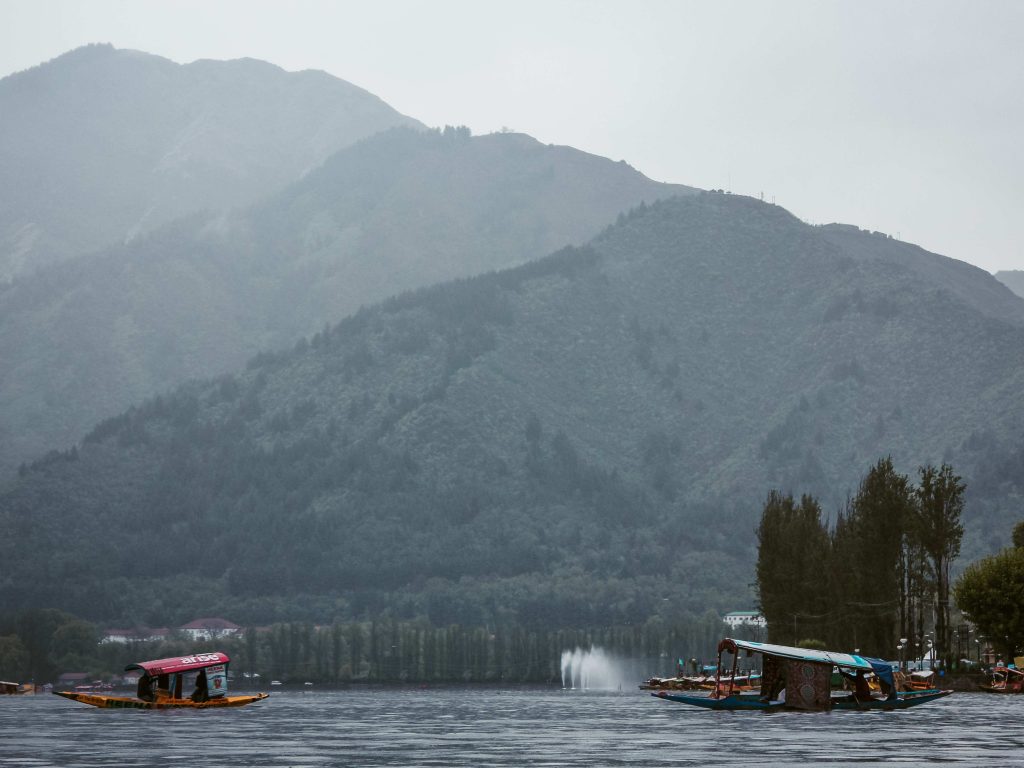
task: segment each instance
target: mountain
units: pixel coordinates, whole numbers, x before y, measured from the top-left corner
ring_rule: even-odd
[[[117,414],[135,402],[194,378],[230,372],[261,350],[290,345],[366,305],[407,289],[521,263],[568,244],[584,243],[620,213],[646,200],[694,192],[690,187],[655,183],[629,166],[565,147],[546,146],[518,133],[471,137],[468,130],[420,131],[400,127],[345,148],[288,188],[253,206],[230,213],[199,213],[173,222],[131,242],[46,268],[0,287],[0,358],[8,363],[0,370],[0,473],[55,446],[71,444],[99,420]]]
[[[809,227],[778,207],[733,195],[701,193],[638,207],[589,243],[519,267],[411,292],[358,312],[288,351],[261,354],[235,374],[188,384],[98,425],[77,447],[26,466],[0,497],[0,536],[11,543],[0,593],[4,606],[48,605],[95,617],[132,617],[144,622],[224,612],[244,621],[422,616],[437,624],[515,623],[548,627],[622,624],[747,605],[755,551],[752,531],[769,488],[819,494],[828,509],[837,510],[871,464],[889,454],[904,473],[926,462],[950,461],[969,483],[964,556],[1001,547],[1024,499],[1024,305],[986,273],[872,233],[837,226]]]
[[[53,262],[132,239],[166,222],[192,212],[245,205],[285,186],[338,150],[376,132],[399,125],[419,125],[360,88],[319,71],[290,73],[258,60],[215,61],[201,60],[183,66],[153,55],[94,44],[70,52],[47,63],[0,80],[0,216],[0,282]]]
[[[995,273],[994,277],[1009,288],[1018,296],[1024,297],[1024,270],[1012,270],[1010,271],[1000,271]]]

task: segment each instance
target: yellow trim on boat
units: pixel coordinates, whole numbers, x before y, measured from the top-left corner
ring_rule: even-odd
[[[166,696],[159,696],[153,701],[146,701],[133,697],[98,695],[68,691],[54,691],[54,694],[85,704],[101,708],[128,708],[147,709],[192,708],[200,709],[244,706],[267,698],[269,694],[265,693],[237,696],[219,696],[203,702],[196,702],[186,698],[179,699]]]

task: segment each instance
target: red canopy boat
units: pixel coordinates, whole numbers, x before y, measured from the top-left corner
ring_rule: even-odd
[[[227,696],[227,668],[230,661],[228,655],[219,651],[135,663],[127,665],[125,671],[142,670],[136,697],[97,695],[72,691],[53,691],[57,695],[101,708],[134,708],[153,709],[176,708],[212,708],[242,706],[268,697],[266,693],[238,696]],[[188,696],[182,695],[186,674],[196,672],[193,692]]]

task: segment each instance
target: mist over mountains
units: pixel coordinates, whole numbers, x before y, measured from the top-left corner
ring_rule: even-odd
[[[523,135],[503,134],[471,138],[466,131],[431,132],[396,129],[355,144],[283,191],[254,206],[229,213],[201,213],[173,222],[135,241],[41,270],[0,289],[0,357],[11,364],[0,372],[0,467],[8,470],[54,446],[71,444],[99,420],[113,415],[142,399],[190,379],[233,371],[259,351],[289,345],[369,303],[401,291],[538,258],[569,243],[584,243],[624,209],[690,188],[654,183],[628,166],[563,147],[547,147]]]
[[[358,87],[319,71],[290,73],[258,60],[198,61],[183,66],[160,57],[105,45],[92,45],[74,50],[47,63],[0,79],[0,178],[0,282],[56,261],[132,239],[191,211],[224,209],[254,202],[312,169],[337,150],[391,126],[420,126]]]
[[[1024,300],[980,269],[850,225],[808,226],[781,208],[748,198],[653,182],[626,165],[511,133],[472,137],[464,128],[430,131],[384,125],[373,135],[349,141],[312,170],[298,164],[242,207],[188,213],[123,242],[122,222],[108,221],[111,240],[79,257],[68,252],[0,287],[0,469],[23,466],[0,491],[0,538],[17,543],[0,580],[0,602],[9,607],[54,606],[90,617],[157,622],[216,612],[249,622],[421,616],[437,624],[509,622],[537,626],[611,625],[750,605],[756,518],[769,488],[815,493],[837,511],[870,465],[888,454],[903,473],[927,462],[950,461],[969,483],[964,556],[998,549],[1017,518],[1024,493]],[[252,61],[252,68],[295,84],[277,69]],[[144,55],[147,66],[193,71]],[[87,49],[69,55],[111,57],[112,51]]]

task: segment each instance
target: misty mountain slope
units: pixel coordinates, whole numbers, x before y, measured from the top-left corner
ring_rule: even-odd
[[[915,245],[893,239],[881,233],[864,231],[852,225],[830,224],[821,228],[826,238],[836,243],[849,255],[861,259],[881,259],[894,261],[914,275],[970,304],[972,308],[994,318],[1024,325],[1024,302],[1001,282],[997,274],[995,282],[989,273],[968,263],[949,258],[936,260],[934,255]]]
[[[433,283],[523,263],[569,244],[583,243],[625,211],[645,201],[696,192],[692,187],[655,183],[621,161],[617,163],[567,147],[543,145],[527,135],[508,133],[471,137],[468,129],[447,129],[440,134],[397,129],[365,141],[350,151],[338,153],[313,174],[267,204],[224,226],[225,238],[247,238],[254,257],[266,263],[289,259],[319,273],[303,300],[313,306],[332,305],[337,317],[391,295]],[[324,313],[316,310],[311,322],[320,323]]]
[[[0,536],[20,543],[0,590],[3,603],[54,605],[108,618],[217,610],[258,622],[288,616],[320,620],[385,611],[444,623],[506,621],[549,626],[619,623],[746,605],[755,553],[752,531],[768,488],[817,493],[834,510],[870,465],[889,453],[904,472],[926,461],[951,460],[972,485],[965,554],[995,549],[1003,541],[1022,499],[1019,440],[1024,424],[1024,329],[990,317],[900,265],[898,257],[861,260],[779,208],[740,197],[704,193],[637,208],[590,243],[510,270],[420,290],[365,309],[289,351],[262,354],[236,375],[192,383],[99,425],[73,453],[54,454],[23,471],[0,498]],[[102,550],[95,577],[69,584],[61,575],[80,572]],[[46,561],[21,562],[35,552],[54,552]]]
[[[1024,270],[1009,270],[995,273],[995,278],[1005,285],[1018,296],[1024,297]]]
[[[225,62],[201,60],[183,66],[153,55],[92,44],[0,81],[0,175],[5,182],[0,190],[0,281],[44,265],[135,237],[181,215],[204,209],[221,209],[251,203],[289,183],[339,149],[376,132],[398,125],[419,125],[360,88],[321,72],[288,73],[268,63],[246,59]]]
[[[0,358],[8,362],[0,371],[0,469],[9,470],[56,445],[70,445],[95,422],[193,377],[206,377],[235,369],[260,350],[289,345],[369,303],[407,289],[520,263],[571,243],[583,243],[622,212],[646,200],[692,191],[686,187],[654,183],[628,166],[564,147],[548,147],[520,134],[502,134],[472,138],[463,129],[438,132],[397,129],[355,144],[281,193],[253,207],[230,214],[196,214],[171,223],[135,241],[45,269],[0,288]]]

